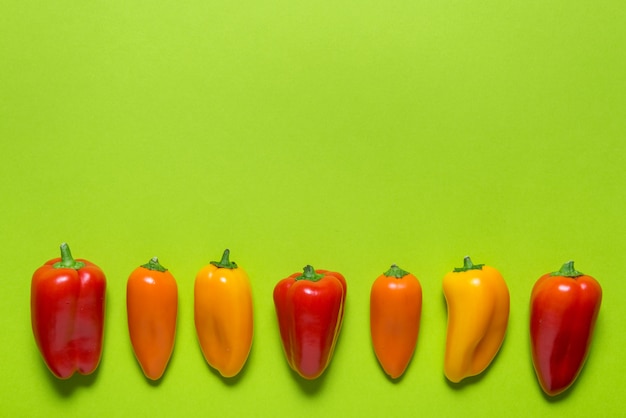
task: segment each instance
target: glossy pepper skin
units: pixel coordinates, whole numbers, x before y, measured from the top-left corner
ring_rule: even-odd
[[[194,289],[194,315],[195,325],[200,345],[205,359],[209,365],[217,370],[224,377],[232,377],[237,375],[245,365],[251,349],[253,338],[253,303],[251,286],[247,273],[234,262],[229,261],[230,251],[226,249],[220,262],[212,262],[200,270],[196,277]]]
[[[304,273],[295,273],[280,281],[275,287],[273,295],[284,352],[289,366],[302,377],[309,380],[315,379],[323,373],[331,361],[333,353],[342,325],[347,288],[345,279],[340,273],[323,270],[315,270],[309,265],[304,268]]]
[[[444,372],[450,382],[458,383],[464,378],[480,374],[488,367],[501,347],[505,336],[509,318],[510,300],[508,288],[501,274],[492,267],[480,264],[474,265],[469,257],[465,257],[463,267],[455,269],[444,277],[443,289],[448,309],[448,320]]]
[[[579,272],[574,269],[573,261],[569,261],[557,272],[547,274],[538,279],[532,290],[530,308],[530,333],[532,357],[535,371],[541,387],[548,396],[555,396],[567,390],[574,382],[582,369],[588,355],[591,342],[602,299],[602,289],[598,282],[592,277]]]
[[[155,256],[146,264],[139,267],[132,272],[127,282],[127,305],[128,325],[131,343],[136,357],[144,374],[148,379],[157,380],[163,375],[173,351],[175,341],[178,304],[178,295],[177,284],[171,273],[159,263]]]
[[[77,372],[86,376],[95,371],[101,359],[104,324],[105,308],[106,278],[101,269],[89,261],[82,259],[73,260],[68,244],[64,243],[61,246],[61,258],[52,259],[34,272],[31,284],[31,315],[32,329],[36,343],[49,370],[59,379],[67,379]]]
[[[370,294],[370,329],[374,351],[378,360],[386,374],[395,379],[403,375],[414,353],[418,338],[422,306],[422,288],[417,278],[412,274],[393,264],[390,269],[375,280],[372,286]]]

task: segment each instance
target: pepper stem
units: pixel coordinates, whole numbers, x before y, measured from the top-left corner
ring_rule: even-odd
[[[409,274],[410,273],[400,268],[395,264],[392,264],[390,268],[387,272],[383,274],[388,277],[392,277],[398,279],[400,279]]]
[[[322,274],[317,273],[311,265],[306,265],[308,266],[305,266],[303,270],[304,270],[303,274],[295,278],[295,280],[307,280],[311,281],[316,282],[320,280],[325,276]]]
[[[458,268],[454,268],[454,272],[465,272],[469,270],[482,270],[483,265],[485,264],[474,264],[468,255],[467,257],[464,257],[464,263],[463,267]]]
[[[61,255],[61,260],[53,265],[53,268],[69,268],[77,270],[85,266],[85,263],[80,261],[76,261],[72,256],[68,243],[63,243],[60,245]]]
[[[168,270],[165,267],[160,264],[157,257],[153,257],[149,262],[140,266],[142,267],[152,271],[164,272]]]
[[[551,273],[551,276],[558,276],[574,278],[577,277],[584,275],[583,273],[576,270],[575,270],[574,266],[574,262],[575,261],[571,260],[562,265],[561,270]]]
[[[235,262],[231,262],[229,259],[230,252],[229,249],[225,249],[223,253],[221,261],[217,262],[216,261],[212,261],[209,263],[216,266],[219,268],[235,269],[237,268],[237,264]]]

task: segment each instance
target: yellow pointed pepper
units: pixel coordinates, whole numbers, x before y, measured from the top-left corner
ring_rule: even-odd
[[[508,288],[502,276],[495,268],[481,264],[473,264],[469,257],[465,257],[464,266],[446,274],[443,280],[443,289],[448,309],[448,318],[444,373],[451,382],[457,383],[467,377],[480,374],[489,366],[503,343],[509,318],[510,298]]]
[[[246,362],[251,349],[253,334],[253,308],[251,286],[246,272],[235,263],[229,260],[229,250],[225,249],[221,262],[212,262],[200,270],[196,277],[194,291],[194,315],[195,325],[200,345],[204,356],[209,365],[218,370],[223,377],[232,377],[238,374]]]

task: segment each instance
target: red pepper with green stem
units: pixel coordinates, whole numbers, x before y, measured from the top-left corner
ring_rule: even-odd
[[[54,375],[61,379],[67,379],[77,372],[84,375],[90,374],[98,367],[101,357],[104,326],[106,282],[105,275],[99,267],[84,259],[73,259],[68,245],[64,242],[61,246],[61,258],[52,259],[35,271],[31,284],[31,318],[33,333],[38,347],[47,366]]]
[[[542,276],[534,285],[531,295],[530,318],[530,333],[533,364],[541,387],[548,396],[555,396],[567,390],[574,382],[580,373],[588,355],[602,298],[602,290],[598,282],[592,277],[575,270],[573,261],[564,264],[559,271]]]
[[[282,280],[276,285],[273,295],[283,347],[289,366],[302,377],[309,380],[317,378],[325,371],[331,360],[341,327],[343,318],[347,288],[345,279],[341,274],[324,270],[315,270],[310,266],[306,266],[303,273],[295,273]]]

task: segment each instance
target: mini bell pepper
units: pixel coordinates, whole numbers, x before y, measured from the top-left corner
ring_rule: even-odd
[[[588,355],[597,317],[599,313],[602,297],[602,289],[598,282],[592,277],[575,270],[573,260],[562,266],[561,270],[541,276],[532,288],[530,308],[530,335],[533,364],[540,386],[547,395],[555,396],[565,391],[574,383],[582,369]]]
[[[144,374],[148,379],[157,380],[162,377],[173,351],[175,339],[178,304],[178,295],[177,284],[171,273],[159,263],[158,259],[154,256],[148,263],[137,268],[131,273],[127,282],[127,310],[129,334],[134,353]]]
[[[510,304],[510,298],[508,288],[501,274],[495,268],[481,264],[473,264],[469,257],[465,257],[463,267],[455,269],[444,277],[443,288],[448,310],[447,334],[444,371],[446,376],[451,382],[458,383],[464,378],[480,374],[489,366],[503,343],[508,323]]]
[[[408,272],[393,264],[388,271],[378,277],[373,283],[370,294],[370,330],[375,354],[385,373],[394,379],[400,377],[405,371],[413,355],[417,342],[420,324],[422,304],[422,288],[417,278]]]
[[[200,270],[196,277],[194,289],[194,317],[197,334],[202,352],[208,364],[217,370],[224,377],[234,377],[240,372],[247,360],[251,349],[253,338],[253,306],[251,285],[248,276],[245,271],[234,262],[229,261],[230,252],[226,248],[220,262],[214,261]]]
[[[98,366],[101,358],[104,325],[106,282],[105,275],[99,267],[84,259],[73,259],[68,245],[64,242],[61,246],[61,258],[52,259],[36,270],[32,278],[31,287],[31,320],[34,337],[40,352],[49,370],[59,379],[67,379],[77,372],[84,375],[92,374]]]
[[[302,377],[310,380],[315,379],[322,374],[330,363],[342,324],[347,290],[345,279],[341,274],[324,270],[315,270],[309,265],[304,268],[304,273],[295,273],[280,281],[274,289],[273,296],[284,352],[289,366]]]

